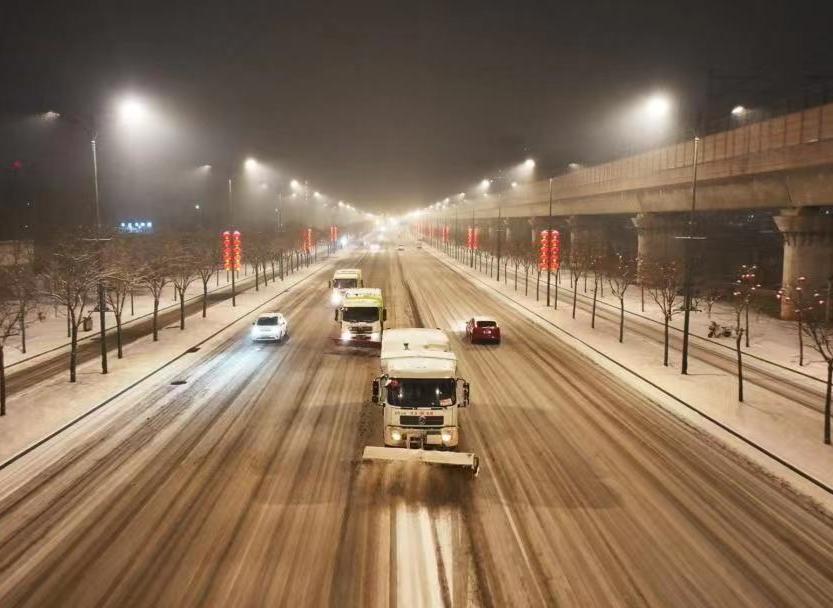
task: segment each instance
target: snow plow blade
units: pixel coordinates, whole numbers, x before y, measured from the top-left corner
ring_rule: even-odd
[[[448,466],[469,468],[476,477],[479,470],[479,459],[474,453],[443,451],[387,447],[365,446],[363,456],[363,461],[418,462]]]
[[[356,339],[347,340],[340,338],[333,338],[333,341],[338,345],[348,347],[355,347],[381,350],[381,341],[375,341]]]

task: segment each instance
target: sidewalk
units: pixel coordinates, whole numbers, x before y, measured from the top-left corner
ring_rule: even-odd
[[[248,322],[252,313],[269,309],[270,302],[278,296],[329,266],[332,261],[340,258],[338,253],[274,282],[256,292],[253,288],[237,295],[237,307],[232,307],[230,298],[214,304],[204,320],[199,310],[188,317],[185,331],[180,331],[178,322],[160,328],[159,342],[154,343],[150,334],[125,347],[123,359],[111,358],[109,374],[101,375],[98,359],[78,366],[78,382],[69,384],[63,371],[50,379],[9,397],[7,404],[7,415],[0,419],[0,464],[16,454],[104,402],[111,400],[168,365],[173,360],[180,358],[193,346],[207,340],[206,348],[228,338],[227,329],[238,329]],[[189,358],[185,356],[184,361],[189,364]]]
[[[67,335],[67,321],[65,312],[47,302],[38,305],[28,312],[27,317],[29,321],[26,328],[26,353],[21,352],[21,336],[14,336],[7,341],[5,349],[6,372],[17,371],[37,361],[38,357],[50,351],[69,347],[69,339]],[[150,317],[153,309],[153,301],[150,293],[143,289],[137,289],[134,294],[132,315],[130,296],[126,299],[122,316],[122,326],[126,327],[133,323]],[[165,288],[160,299],[159,314],[172,310],[178,310],[179,302],[175,297],[174,284],[169,284]],[[79,331],[79,343],[85,340],[97,338],[99,334],[98,326],[99,314],[92,311],[97,305],[96,301],[86,307],[87,314],[92,315],[93,329],[87,332]],[[209,295],[217,292],[230,291],[230,280],[226,282],[226,273],[224,271],[211,278],[208,287]],[[200,300],[203,296],[201,280],[197,279],[186,289],[186,303]],[[253,271],[249,267],[247,276],[240,273],[237,280],[237,289],[254,289]],[[108,340],[115,341],[115,317],[112,312],[106,312],[105,317]],[[38,311],[47,317],[42,321],[37,320]]]
[[[624,343],[618,343],[618,323],[597,318],[595,330],[590,328],[590,314],[578,309],[575,320],[571,318],[571,303],[562,289],[558,310],[546,307],[544,301],[535,301],[534,280],[530,285],[530,296],[524,296],[522,277],[516,294],[512,274],[507,285],[454,260],[441,251],[425,246],[425,250],[475,285],[494,294],[517,311],[581,351],[601,366],[678,416],[716,436],[764,468],[827,506],[833,509],[833,448],[822,443],[823,415],[818,411],[775,397],[769,392],[746,383],[744,403],[737,402],[737,378],[701,361],[690,362],[690,375],[682,376],[679,371],[679,352],[671,350],[671,368],[662,366],[662,344],[627,332],[627,324],[637,322],[633,317],[627,318]],[[791,471],[789,467],[794,467],[828,488],[827,490]]]

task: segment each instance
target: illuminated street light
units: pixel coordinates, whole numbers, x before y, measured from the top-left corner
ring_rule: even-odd
[[[739,118],[744,116],[747,112],[747,109],[742,105],[736,105],[731,111],[731,115]]]
[[[125,124],[132,126],[138,125],[145,121],[148,115],[147,105],[139,99],[131,96],[121,100],[118,105],[118,114],[121,121]]]
[[[54,111],[49,110],[51,111],[44,112],[41,116],[41,118],[48,121],[52,121],[57,119],[61,117],[61,113]]]
[[[529,169],[535,168],[536,164],[534,160],[534,159],[529,158],[524,161],[524,166]]]
[[[518,182],[514,181],[512,181],[510,185],[512,189],[517,188],[518,184]]]
[[[490,186],[492,182],[492,180],[488,179],[483,179],[480,183],[480,187],[485,190],[487,190]]]
[[[250,157],[245,160],[244,165],[245,169],[248,170],[254,170],[258,165],[258,161],[253,158]]]
[[[648,116],[653,119],[660,119],[665,117],[670,113],[671,107],[671,101],[665,94],[655,94],[648,98],[645,103],[645,109]]]
[[[292,179],[290,182],[290,187],[294,190],[300,189],[301,185],[297,179]]]
[[[316,191],[314,191],[313,194],[314,197],[319,198],[322,196],[320,192]]]

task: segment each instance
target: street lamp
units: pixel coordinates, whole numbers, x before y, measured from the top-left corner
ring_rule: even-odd
[[[94,120],[87,120],[75,115],[64,115],[56,111],[49,110],[42,115],[45,120],[53,121],[65,117],[70,122],[81,128],[90,139],[90,145],[93,176],[95,212],[95,241],[97,245],[99,256],[98,263],[102,264],[101,253],[102,233],[101,218],[101,204],[98,163],[97,144],[99,132]],[[116,108],[119,121],[129,127],[135,127],[146,121],[149,114],[145,103],[136,97],[131,96],[122,98],[117,104]],[[97,288],[99,315],[99,326],[102,374],[108,374],[105,315],[105,297],[103,281],[99,278]]]

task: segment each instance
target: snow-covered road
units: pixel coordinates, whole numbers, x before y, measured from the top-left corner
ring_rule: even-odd
[[[340,259],[341,266],[361,265],[367,284],[384,288],[392,327],[415,323],[450,330],[462,373],[472,384],[472,406],[463,413],[462,448],[481,455],[481,476],[416,464],[360,464],[364,444],[381,445],[381,413],[368,402],[369,384],[378,366],[377,354],[339,348],[329,339],[334,330],[325,281],[308,280],[277,300],[275,306],[289,316],[292,338],[284,345],[252,345],[243,326],[199,352],[187,363],[150,380],[0,472],[0,605],[221,606],[435,606],[618,605],[827,606],[833,594],[833,523],[829,516],[707,435],[675,418],[494,296],[466,281],[430,254],[412,249]],[[505,340],[500,346],[472,346],[462,341],[461,322],[475,313],[499,317]]]

